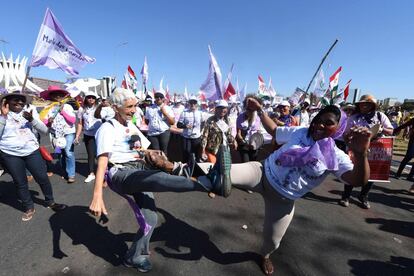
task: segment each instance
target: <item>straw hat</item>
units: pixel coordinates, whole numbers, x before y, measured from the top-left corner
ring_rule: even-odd
[[[356,105],[362,103],[371,103],[375,105],[376,107],[377,105],[377,101],[374,97],[374,96],[367,94],[361,96],[359,101],[355,103]]]

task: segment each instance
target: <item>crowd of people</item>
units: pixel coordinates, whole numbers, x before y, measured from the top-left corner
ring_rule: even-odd
[[[370,169],[367,157],[371,139],[385,135],[396,135],[401,131],[411,128],[407,153],[394,177],[399,178],[408,162],[414,157],[414,117],[404,121],[401,110],[396,109],[386,113],[379,111],[376,99],[371,95],[364,95],[353,105],[334,106],[314,106],[307,97],[294,107],[288,100],[272,105],[270,99],[251,94],[247,95],[242,102],[221,100],[210,103],[200,102],[198,98],[191,97],[187,100],[177,98],[169,104],[163,91],[158,91],[141,101],[129,90],[115,87],[109,99],[100,98],[95,92],[84,91],[81,97],[71,98],[69,91],[53,86],[40,93],[40,97],[50,102],[39,114],[31,104],[31,97],[19,92],[4,94],[0,97],[1,106],[0,127],[0,161],[4,169],[11,175],[24,209],[22,220],[27,221],[33,217],[35,211],[28,185],[31,176],[38,183],[44,195],[47,206],[55,211],[63,211],[67,206],[55,202],[49,177],[55,172],[51,171],[50,159],[40,145],[40,134],[48,134],[67,183],[72,184],[77,182],[74,146],[83,141],[88,158],[88,174],[84,182],[95,182],[90,207],[91,213],[97,216],[108,213],[104,203],[103,188],[107,186],[128,199],[140,226],[138,233],[124,259],[124,264],[145,273],[153,268],[149,256],[149,243],[157,221],[156,207],[153,192],[185,192],[198,191],[228,197],[233,186],[262,194],[265,203],[262,246],[262,269],[267,276],[274,272],[270,256],[278,247],[293,217],[296,200],[322,183],[330,172],[344,183],[344,192],[338,202],[345,207],[349,206],[349,198],[354,187],[362,187],[358,198],[363,208],[371,208],[367,197],[374,182],[369,181]],[[265,144],[271,145],[263,160],[259,160],[259,153]],[[183,149],[170,155],[169,146],[179,146]],[[240,162],[232,162],[232,151],[238,153]],[[408,180],[413,181],[414,168],[410,170]]]

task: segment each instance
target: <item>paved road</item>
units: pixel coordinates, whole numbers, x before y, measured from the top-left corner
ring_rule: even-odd
[[[402,180],[393,180],[392,183],[375,185],[370,195],[372,209],[362,210],[354,200],[347,209],[336,204],[343,186],[330,177],[324,184],[296,203],[296,214],[279,250],[272,256],[276,269],[276,275],[414,275],[414,197],[406,192],[412,183]],[[140,273],[120,265],[120,260],[130,244],[137,229],[133,214],[125,201],[107,189],[105,197],[109,211],[109,221],[105,224],[99,223],[87,213],[87,207],[91,198],[92,184],[85,184],[86,157],[82,146],[77,147],[77,184],[68,185],[56,174],[51,177],[56,200],[68,204],[69,208],[59,214],[42,207],[42,196],[37,183],[31,183],[30,187],[36,202],[36,214],[30,222],[21,222],[21,207],[16,198],[13,183],[8,175],[0,177],[0,275],[135,275]],[[181,194],[165,193],[155,195],[159,211],[159,222],[154,234],[151,245],[154,270],[147,275],[261,275],[257,255],[261,242],[261,228],[264,206],[259,195],[237,190],[227,199],[219,198],[211,199],[204,193],[196,192]],[[241,229],[243,225],[249,226],[246,230]]]

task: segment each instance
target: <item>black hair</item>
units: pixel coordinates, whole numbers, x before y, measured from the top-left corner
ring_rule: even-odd
[[[310,126],[308,130],[308,136],[309,136],[314,124],[315,123],[319,121],[321,116],[327,113],[333,113],[335,116],[335,118],[338,123],[339,124],[341,116],[341,111],[337,106],[333,105],[327,105],[318,112],[318,113],[313,119],[310,124]]]
[[[251,98],[257,100],[261,106],[263,104],[263,100],[257,96],[253,94],[247,94],[244,99],[243,102],[243,107],[246,107],[248,97],[249,98]]]

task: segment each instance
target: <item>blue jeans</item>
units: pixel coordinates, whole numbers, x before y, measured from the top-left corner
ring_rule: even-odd
[[[41,156],[39,150],[37,150],[30,154],[31,155],[21,157],[7,154],[1,151],[0,152],[0,157],[3,164],[13,178],[13,181],[17,187],[17,192],[18,196],[22,202],[26,211],[35,207],[29,190],[27,179],[25,172],[26,168],[31,174],[39,185],[45,197],[46,204],[54,203],[52,187],[47,174],[45,162]]]
[[[75,177],[75,163],[74,146],[73,142],[75,138],[75,133],[71,133],[73,134],[69,134],[65,135],[66,143],[66,147],[62,151],[62,153],[60,157],[60,162],[62,167],[66,172],[67,176],[73,178]]]
[[[111,179],[112,184],[117,187],[126,194],[132,195],[140,208],[144,216],[147,223],[152,227],[150,232],[145,237],[142,229],[140,229],[135,237],[132,245],[126,254],[125,258],[128,263],[137,264],[138,258],[143,255],[149,255],[149,243],[155,227],[157,223],[157,213],[154,198],[152,192],[177,192],[200,191],[206,191],[202,186],[185,177],[172,175],[158,170],[146,170],[142,167],[136,168],[123,168],[118,170]]]

